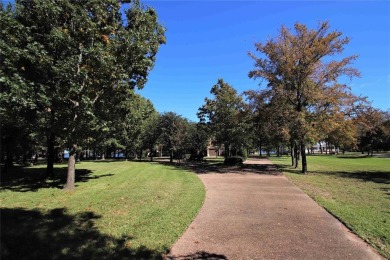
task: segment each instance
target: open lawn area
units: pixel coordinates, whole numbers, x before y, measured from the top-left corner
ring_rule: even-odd
[[[157,163],[118,161],[97,161],[76,163],[76,190],[68,192],[61,189],[66,180],[66,165],[57,165],[55,169],[55,179],[50,181],[39,181],[39,175],[45,172],[44,166],[21,168],[16,167],[6,174],[2,174],[2,180],[0,196],[1,214],[1,259],[91,259],[158,258],[167,251],[188,226],[196,215],[204,200],[205,192],[203,184],[195,174],[172,166]]]
[[[390,158],[381,158],[361,157],[357,154],[351,154],[338,156],[332,155],[310,155],[307,157],[309,174],[305,175],[300,174],[300,169],[293,169],[291,166],[291,157],[269,157],[291,181],[303,190],[311,197],[340,220],[354,232],[378,249],[385,257],[390,258]]]

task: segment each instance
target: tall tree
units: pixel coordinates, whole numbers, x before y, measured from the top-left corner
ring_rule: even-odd
[[[389,112],[385,112],[374,108],[370,106],[360,106],[355,116],[354,121],[358,129],[358,133],[359,137],[358,146],[363,154],[365,150],[369,154],[373,155],[373,150],[387,150],[390,148],[388,145],[388,139],[390,120]]]
[[[128,8],[123,10],[127,21],[122,20],[121,1],[115,0],[60,1],[40,0],[20,1],[15,1],[15,8],[2,10],[8,18],[3,25],[7,34],[2,43],[6,47],[7,57],[11,57],[13,52],[19,53],[14,60],[7,59],[7,64],[11,69],[7,68],[4,81],[7,91],[15,92],[14,88],[20,88],[29,93],[35,109],[46,118],[45,125],[49,155],[48,162],[48,175],[52,174],[55,139],[59,137],[64,140],[68,147],[72,147],[69,159],[67,189],[74,189],[75,148],[79,141],[86,137],[82,135],[99,114],[95,114],[94,106],[99,99],[118,97],[127,98],[134,88],[142,88],[147,80],[148,73],[152,69],[159,46],[165,42],[164,29],[158,22],[156,12],[151,8],[142,6],[137,0],[131,2]],[[22,83],[22,88],[13,83],[15,74]],[[16,43],[16,48],[9,47]]]
[[[210,93],[214,95],[214,99],[205,98],[205,104],[199,108],[197,115],[200,120],[200,123],[206,123],[208,126],[217,144],[223,144],[225,149],[225,158],[229,157],[230,149],[232,144],[240,144],[242,140],[239,140],[245,136],[245,123],[242,117],[240,117],[244,107],[244,103],[242,97],[238,95],[236,90],[222,79],[219,79],[217,83],[211,89]]]
[[[139,143],[135,146],[140,150],[144,149],[148,149],[149,151],[150,160],[153,161],[153,157],[155,152],[156,146],[157,143],[161,135],[161,130],[159,126],[161,118],[159,112],[155,111],[142,121],[141,130],[141,132],[139,138]],[[142,156],[142,151],[141,154]]]
[[[161,140],[163,144],[167,147],[170,153],[170,162],[174,162],[173,161],[174,152],[180,160],[182,155],[182,154],[185,149],[186,139],[186,135],[188,127],[188,120],[179,115],[173,112],[167,112],[161,115],[160,120],[159,128],[161,132]]]
[[[264,78],[268,83],[268,89],[276,102],[286,103],[293,119],[294,135],[300,147],[302,159],[302,172],[307,173],[307,165],[305,147],[308,137],[313,131],[313,125],[318,117],[330,111],[341,111],[351,106],[356,100],[347,86],[338,82],[340,76],[358,77],[360,72],[348,66],[358,57],[354,56],[347,57],[340,60],[330,60],[330,57],[341,54],[350,39],[342,37],[342,33],[337,31],[331,31],[328,22],[322,22],[316,30],[308,29],[305,25],[296,23],[293,31],[283,26],[277,38],[268,40],[265,44],[259,43],[255,44],[257,50],[264,57],[258,57],[252,53],[248,53],[255,61],[255,69],[249,73],[249,78]]]
[[[185,145],[187,152],[191,154],[192,158],[196,159],[197,160],[201,160],[205,156],[204,151],[206,151],[208,145],[209,139],[209,134],[207,133],[207,129],[204,124],[197,123],[193,122],[189,122],[188,129],[186,136],[185,135],[186,141],[186,145]]]

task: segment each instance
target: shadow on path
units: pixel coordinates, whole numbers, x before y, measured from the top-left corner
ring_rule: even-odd
[[[241,165],[233,166],[229,166],[225,165],[221,162],[210,162],[206,161],[200,162],[173,162],[173,163],[162,161],[156,161],[157,163],[178,168],[184,170],[188,170],[196,173],[197,174],[224,174],[228,173],[243,174],[247,174],[251,173],[251,174],[274,175],[281,175],[280,171],[273,165],[269,164],[247,164],[245,163]]]
[[[174,256],[176,257],[171,256],[166,259],[175,260],[201,260],[205,259],[210,260],[216,260],[229,259],[224,255],[217,254],[205,252],[203,251],[201,251],[193,254],[181,256]]]

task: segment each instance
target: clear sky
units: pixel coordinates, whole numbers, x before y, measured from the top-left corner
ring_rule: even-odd
[[[142,2],[155,8],[159,16],[159,20],[167,29],[166,35],[167,44],[160,47],[155,66],[151,73],[147,84],[139,93],[152,101],[156,109],[160,112],[173,111],[193,121],[197,121],[196,112],[203,103],[205,97],[210,97],[210,89],[216,83],[218,78],[222,78],[240,93],[250,89],[259,89],[260,80],[248,79],[248,72],[254,68],[254,61],[247,55],[248,51],[254,52],[254,42],[264,42],[270,38],[276,37],[282,24],[292,29],[295,22],[304,23],[310,28],[317,28],[320,21],[329,21],[331,30],[338,30],[351,39],[342,56],[359,55],[353,66],[361,72],[362,76],[347,82],[356,95],[368,96],[374,107],[386,110],[390,109],[390,1],[157,1]]]

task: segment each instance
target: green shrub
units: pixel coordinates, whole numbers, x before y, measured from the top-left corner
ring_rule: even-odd
[[[226,165],[242,165],[243,163],[243,158],[239,156],[232,156],[234,157],[229,157],[225,158],[224,163]]]

